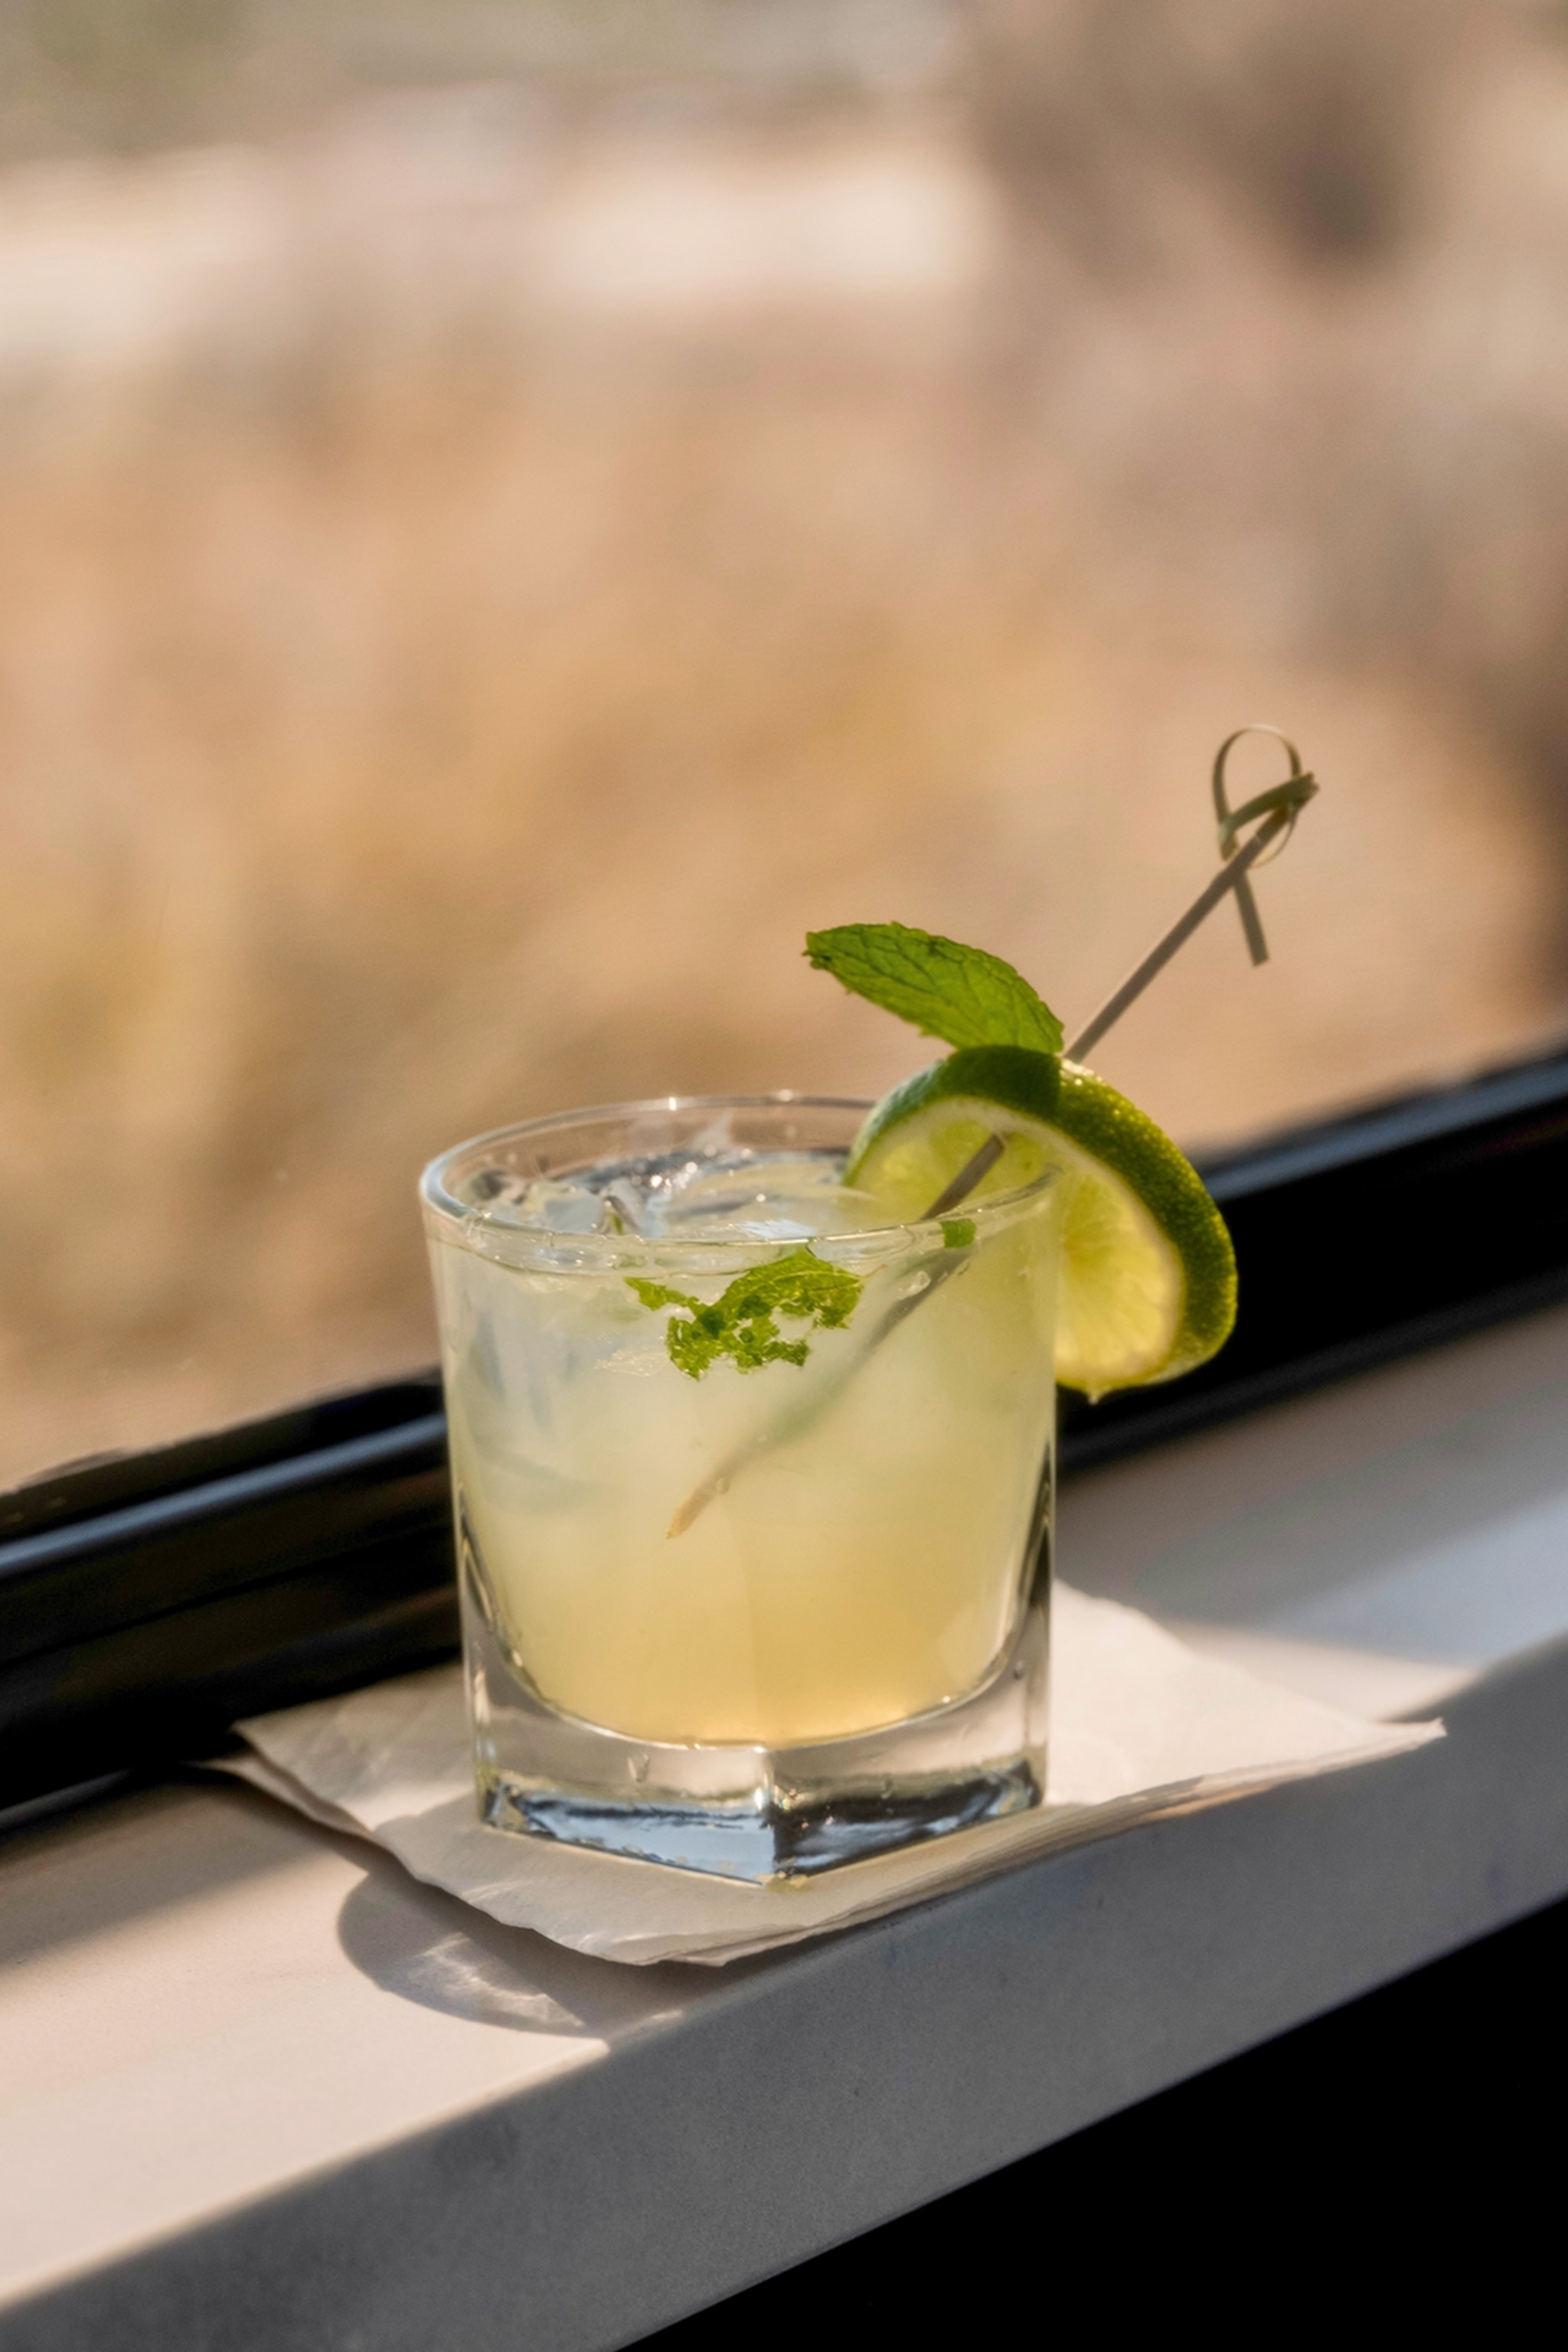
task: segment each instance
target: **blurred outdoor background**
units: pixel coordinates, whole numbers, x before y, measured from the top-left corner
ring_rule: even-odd
[[[1259,892],[1276,960],[1254,973],[1228,908],[1097,1054],[1099,1066],[1191,1145],[1209,1145],[1550,1045],[1568,1023],[1568,7],[1489,0],[0,0],[0,1482],[425,1364],[434,1352],[413,1186],[435,1150],[500,1121],[637,1093],[779,1087],[877,1093],[932,1050],[801,961],[807,926],[892,916],[994,948],[1080,1022],[1214,866],[1206,770],[1219,738],[1254,718],[1291,731],[1325,789]],[[1237,763],[1238,786],[1282,772],[1265,743]]]

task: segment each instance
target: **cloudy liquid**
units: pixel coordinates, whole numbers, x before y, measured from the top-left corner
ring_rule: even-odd
[[[721,1297],[742,1254],[822,1241],[823,1255],[863,1276],[861,1297],[845,1330],[780,1323],[785,1339],[808,1338],[808,1360],[742,1371],[724,1359],[696,1381],[671,1362],[664,1335],[672,1309],[649,1310],[618,1268],[506,1262],[447,1242],[436,1244],[454,1475],[467,1538],[505,1644],[530,1682],[555,1708],[638,1739],[781,1746],[858,1733],[932,1708],[981,1685],[1012,1638],[1037,1541],[1037,1513],[1053,1415],[1054,1205],[1048,1193],[979,1219],[975,1244],[952,1255],[930,1242],[843,1235],[868,1210],[830,1182],[832,1168],[759,1156],[662,1206],[602,1170],[583,1180],[602,1233],[609,1197],[654,1237],[713,1244],[718,1271],[659,1268],[654,1277],[706,1302]],[[670,1524],[728,1469],[728,1483],[675,1535]],[[584,1221],[565,1196],[535,1211],[560,1225]]]

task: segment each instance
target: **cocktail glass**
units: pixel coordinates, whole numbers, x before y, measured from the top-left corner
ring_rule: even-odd
[[[866,1104],[784,1095],[655,1101],[539,1120],[466,1142],[431,1164],[421,1183],[441,1324],[468,1691],[482,1819],[493,1826],[740,1879],[786,1880],[1038,1804],[1044,1787],[1058,1200],[1049,1173],[1016,1192],[966,1202],[963,1214],[898,1224],[837,1181]]]

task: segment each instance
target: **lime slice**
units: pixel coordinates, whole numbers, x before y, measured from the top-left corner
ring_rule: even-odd
[[[1155,1124],[1090,1071],[1024,1047],[984,1046],[961,1050],[906,1081],[875,1107],[853,1148],[843,1178],[902,1219],[921,1216],[991,1134],[1004,1138],[1005,1150],[970,1198],[978,1200],[1016,1189],[1054,1167],[1062,1179],[1062,1277],[1058,1299],[1057,1365],[1058,1381],[1098,1397],[1113,1389],[1173,1379],[1213,1356],[1235,1325],[1237,1283],[1234,1255],[1225,1223],[1193,1166]]]

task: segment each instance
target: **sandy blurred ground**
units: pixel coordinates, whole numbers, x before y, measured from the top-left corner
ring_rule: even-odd
[[[423,1363],[434,1351],[412,1188],[423,1160],[464,1133],[583,1101],[775,1085],[876,1094],[930,1051],[803,964],[806,927],[889,915],[989,945],[1024,967],[1070,1024],[1087,1014],[1213,866],[1206,766],[1222,734],[1257,717],[1290,730],[1325,788],[1261,895],[1276,961],[1253,973],[1227,910],[1099,1053],[1103,1070],[1188,1141],[1211,1144],[1535,1047],[1563,1022],[1561,619],[1568,602],[1566,71],[1536,26],[1447,10],[1414,220],[1268,211],[1279,140],[1215,179],[1173,134],[1160,151],[1073,9],[994,16],[936,93],[756,121],[580,118],[508,79],[346,99],[294,138],[16,163],[0,178],[0,1216],[5,1266],[0,1475],[166,1436]],[[1048,94],[1077,73],[1108,197],[1042,184],[1017,162],[1016,90],[1037,68]],[[1163,160],[1129,196],[1118,142]],[[1279,772],[1259,746],[1237,782]]]

